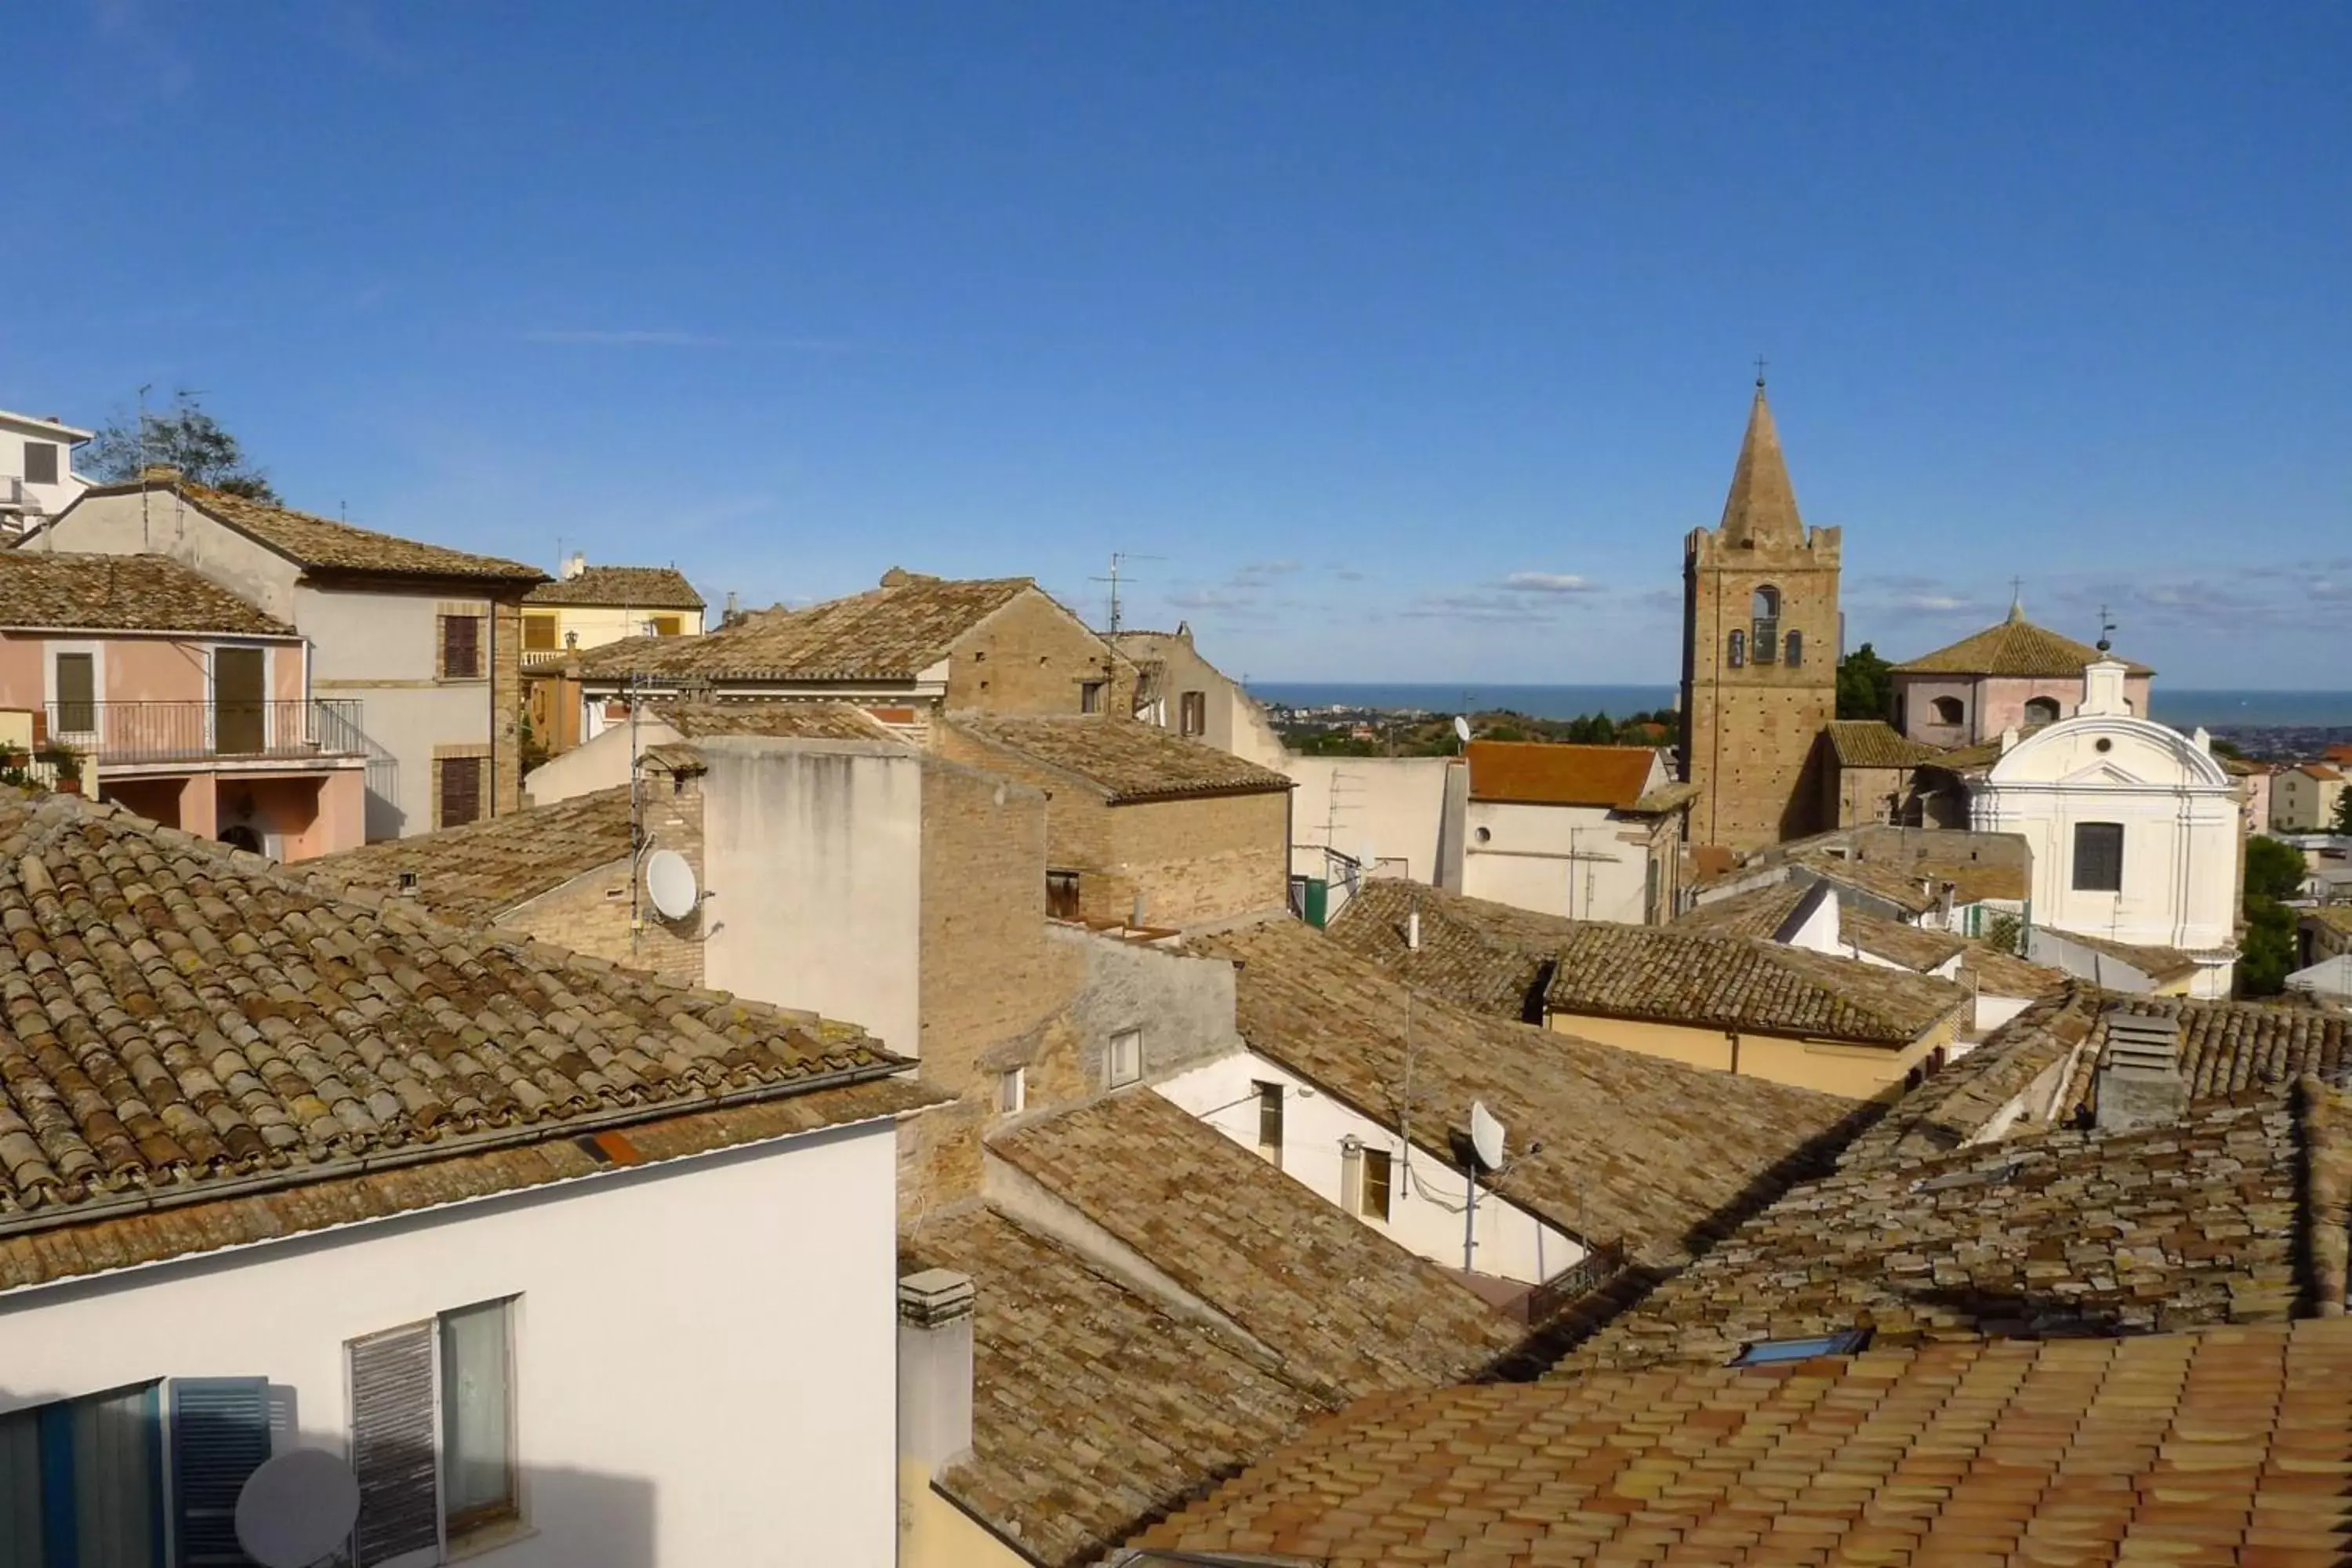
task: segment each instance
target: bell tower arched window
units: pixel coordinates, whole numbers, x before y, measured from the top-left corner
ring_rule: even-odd
[[[1801,631],[1791,629],[1785,637],[1783,643],[1783,662],[1787,667],[1794,668],[1801,666],[1803,656],[1803,642]]]
[[[1738,668],[1744,667],[1747,661],[1747,638],[1744,630],[1733,629],[1728,636],[1727,662],[1730,668]]]
[[[1778,588],[1767,585],[1754,589],[1751,601],[1752,647],[1755,663],[1767,665],[1775,663],[1779,646],[1778,623],[1782,606]]]

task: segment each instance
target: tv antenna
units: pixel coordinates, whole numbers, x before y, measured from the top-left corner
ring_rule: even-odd
[[[1109,557],[1108,576],[1089,577],[1088,582],[1108,584],[1108,633],[1114,636],[1121,629],[1122,607],[1119,592],[1125,564],[1131,561],[1160,561],[1167,559],[1162,556],[1114,551]]]
[[[311,1568],[331,1559],[350,1537],[361,1507],[360,1489],[353,1472],[341,1458],[322,1449],[305,1448],[276,1455],[253,1470],[237,1496],[233,1519],[235,1536],[246,1554],[264,1568]]]

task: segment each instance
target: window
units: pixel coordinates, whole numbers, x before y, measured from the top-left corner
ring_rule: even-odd
[[[82,652],[56,654],[55,658],[56,730],[62,734],[91,734],[97,731],[95,654]]]
[[[1100,680],[1090,680],[1080,683],[1080,710],[1086,714],[1097,714],[1103,711],[1105,697],[1108,682]]]
[[[54,443],[27,441],[24,446],[23,478],[26,483],[42,484],[56,484],[59,479],[58,446]]]
[[[353,1534],[358,1568],[367,1568],[415,1552],[432,1551],[487,1526],[514,1520],[520,1513],[513,1416],[512,1310],[514,1297],[475,1305],[346,1344],[352,1414],[352,1465],[360,1483],[361,1510]]]
[[[1279,1167],[1282,1162],[1284,1106],[1282,1086],[1278,1083],[1254,1081],[1253,1087],[1257,1101],[1258,1120],[1257,1144],[1260,1154]]]
[[[1142,1035],[1140,1029],[1128,1029],[1111,1035],[1107,1054],[1106,1068],[1108,1086],[1114,1088],[1137,1082],[1142,1075]]]
[[[553,615],[533,614],[524,617],[522,647],[525,652],[554,651],[558,646],[558,618]]]
[[[1776,587],[1761,586],[1755,590],[1751,598],[1752,653],[1755,663],[1767,666],[1775,662],[1778,641],[1778,622],[1780,612],[1780,596]]]
[[[2024,706],[2024,721],[2030,725],[2043,725],[2057,721],[2060,717],[2060,705],[2054,698],[2037,697],[2028,700]]]
[[[482,674],[482,617],[475,615],[445,615],[439,617],[440,629],[441,677],[448,679],[478,679]]]
[[[1732,668],[1743,668],[1746,663],[1746,633],[1739,629],[1735,629],[1728,634],[1727,663]]]
[[[164,1506],[159,1384],[152,1383],[0,1415],[0,1563],[28,1568],[148,1568],[162,1562],[161,1522]],[[266,1415],[215,1463],[183,1452],[179,1480],[181,1498],[233,1507],[236,1490],[268,1451]],[[231,1553],[223,1562],[238,1561],[229,1514],[221,1512],[216,1526],[182,1512],[179,1531],[184,1547],[226,1546]],[[259,1380],[236,1380],[257,1390]]]
[[[1822,1336],[1758,1341],[1747,1344],[1729,1364],[1736,1366],[1768,1365],[1811,1359],[1817,1357],[1854,1353],[1866,1347],[1872,1335],[1869,1329],[1853,1329]]]
[[[2124,832],[2123,825],[2115,823],[2085,822],[2075,824],[2072,886],[2074,890],[2121,891]]]
[[[1936,724],[1949,726],[1959,725],[1965,721],[1965,706],[1959,699],[1948,695],[1932,699],[1931,708]]]
[[[1024,1110],[1025,1104],[1025,1068],[1017,1067],[1000,1073],[999,1078],[997,1109],[1001,1114],[1013,1114]]]
[[[1363,1152],[1362,1183],[1360,1213],[1365,1217],[1386,1222],[1391,1216],[1392,1158],[1388,1151],[1367,1148]]]
[[[1186,736],[1200,736],[1205,733],[1205,715],[1206,693],[1200,691],[1186,691],[1180,695],[1180,731]]]
[[[439,803],[436,823],[440,828],[460,826],[479,820],[483,815],[481,778],[485,758],[475,756],[436,758],[436,762]]]
[[[1802,665],[1803,643],[1801,631],[1792,629],[1784,637],[1783,661],[1787,668],[1798,668]]]
[[[1046,911],[1049,918],[1075,921],[1080,918],[1080,877],[1078,872],[1071,870],[1049,870],[1046,874]]]
[[[680,636],[683,619],[677,616],[661,616],[653,617],[650,623],[654,636],[667,637]]]

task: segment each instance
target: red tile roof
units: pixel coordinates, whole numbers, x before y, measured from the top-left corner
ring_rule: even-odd
[[[1649,748],[1475,741],[1467,745],[1470,799],[1488,803],[1589,805],[1629,809],[1643,796],[1656,756]]]

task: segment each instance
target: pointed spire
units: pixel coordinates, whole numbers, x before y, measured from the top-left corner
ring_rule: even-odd
[[[1803,544],[1805,533],[1759,372],[1750,416],[1720,524],[1722,541],[1728,544]]]

